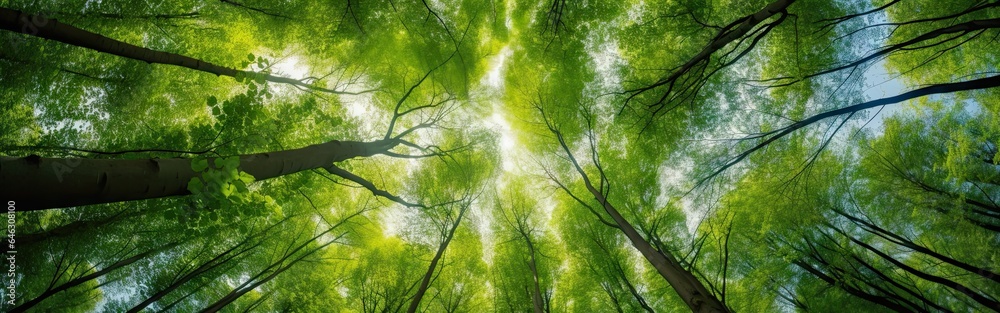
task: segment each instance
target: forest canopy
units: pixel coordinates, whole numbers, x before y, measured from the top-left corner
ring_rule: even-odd
[[[0,0],[0,198],[8,205],[1,308],[8,312],[970,312],[1000,311],[1000,29],[1000,0],[886,0],[864,1],[774,0],[565,1],[381,0],[60,1]]]

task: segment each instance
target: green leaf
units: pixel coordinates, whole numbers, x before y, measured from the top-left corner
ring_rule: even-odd
[[[249,56],[247,57],[250,62],[253,62],[255,60],[255,56],[251,53],[247,55]]]
[[[255,179],[252,175],[245,172],[240,172],[239,176],[239,180],[243,181],[245,184],[249,184],[256,180]]]
[[[222,187],[220,191],[221,191],[222,196],[227,197],[234,193],[236,188],[231,184],[225,183]]]
[[[197,177],[193,177],[189,182],[187,188],[191,193],[196,195],[201,193],[202,192],[204,188],[204,184],[201,179]]]
[[[207,159],[196,159],[191,162],[191,168],[196,172],[201,172],[205,170],[208,166],[208,162]]]
[[[235,169],[239,167],[240,161],[240,157],[238,156],[229,156],[231,157],[226,157],[225,160],[224,165],[228,168]]]
[[[246,185],[243,181],[239,180],[237,180],[233,182],[233,184],[238,192],[241,193],[248,193],[249,191]]]
[[[217,102],[217,98],[214,96],[209,96],[208,101],[207,99],[208,105],[213,107],[216,106]]]

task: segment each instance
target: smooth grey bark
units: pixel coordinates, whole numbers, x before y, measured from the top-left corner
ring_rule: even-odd
[[[46,158],[33,155],[26,157],[0,157],[0,194],[3,198],[16,201],[18,210],[26,211],[175,196],[191,194],[186,185],[192,178],[201,175],[192,170],[191,164],[193,159],[185,158],[151,159],[129,159]],[[308,170],[332,167],[334,163],[358,157],[365,157],[387,152],[401,142],[397,138],[368,142],[346,141],[332,141],[297,149],[241,155],[239,169],[251,175],[258,181]],[[208,158],[208,164],[214,164],[214,158]]]

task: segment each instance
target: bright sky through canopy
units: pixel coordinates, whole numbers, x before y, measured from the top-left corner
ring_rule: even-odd
[[[8,202],[5,278],[0,309],[5,312],[954,312],[1000,311],[1000,110],[1000,77],[997,72],[1000,2],[993,0],[794,0],[614,1],[518,0],[268,1],[26,0],[0,2],[0,198]]]

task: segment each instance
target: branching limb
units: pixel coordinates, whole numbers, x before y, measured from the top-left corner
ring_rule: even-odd
[[[854,18],[872,14],[876,12],[882,11],[895,4],[899,3],[902,0],[893,0],[881,6],[868,11],[852,14],[847,15],[835,18],[829,18],[821,19],[816,22],[826,22],[818,29],[821,31],[825,29],[830,28],[838,24]]]
[[[747,137],[746,140],[759,139],[764,139],[763,141],[746,150],[730,160],[707,177],[702,180],[696,185],[700,185],[720,174],[729,168],[739,163],[751,154],[784,137],[798,130],[828,118],[851,114],[873,108],[905,101],[930,95],[991,88],[1000,86],[1000,76],[991,76],[989,77],[962,82],[939,84],[921,88],[890,97],[873,100],[850,106],[817,114],[810,117],[771,131]]]
[[[288,16],[276,13],[270,12],[267,10],[250,6],[231,0],[220,0],[222,3],[233,6],[238,7],[243,9],[260,13],[270,17],[286,19],[287,20],[291,20],[292,18]]]
[[[329,173],[354,182],[371,191],[374,195],[379,196],[408,207],[423,208],[427,208],[425,205],[416,203],[409,202],[398,196],[394,195],[387,191],[380,189],[371,182],[351,172],[331,164],[330,166],[325,168]]]
[[[619,114],[637,97],[642,94],[654,90],[662,90],[663,94],[659,99],[648,106],[653,107],[666,107],[666,99],[671,96],[675,87],[686,88],[693,84],[693,81],[686,84],[680,81],[682,78],[686,80],[704,80],[708,78],[701,75],[695,75],[691,72],[699,68],[703,70],[708,64],[713,54],[737,40],[744,40],[748,34],[756,33],[755,29],[759,30],[758,25],[763,22],[778,14],[786,15],[788,6],[792,4],[795,0],[778,0],[771,3],[761,10],[750,15],[741,18],[720,29],[717,35],[699,52],[682,65],[671,70],[668,75],[650,85],[639,88],[624,91],[623,94],[627,95]],[[765,27],[765,34],[778,24],[773,24]],[[756,37],[754,41],[759,41],[761,37]],[[748,49],[741,54],[748,53]],[[695,76],[683,78],[687,75]]]

